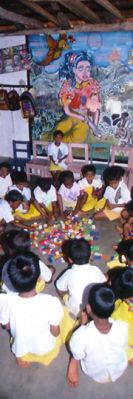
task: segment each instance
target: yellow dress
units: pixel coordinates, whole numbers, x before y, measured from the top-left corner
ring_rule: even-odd
[[[22,213],[21,211],[17,210],[14,212],[14,216],[18,216],[23,219],[28,220],[32,219],[33,218],[38,218],[42,215],[40,213],[33,204],[30,204],[29,209],[26,213]]]
[[[96,211],[104,208],[106,200],[103,198],[102,197],[99,201],[95,196],[94,198],[92,194],[93,190],[93,187],[85,187],[84,190],[88,195],[88,197],[85,203],[82,208],[83,213],[84,212],[87,212],[93,209]]]
[[[128,342],[129,346],[133,346],[133,311],[130,311],[129,309],[129,305],[124,301],[119,300],[117,301],[116,302],[116,307],[111,317],[115,320],[121,320],[128,323],[129,327],[129,338]]]

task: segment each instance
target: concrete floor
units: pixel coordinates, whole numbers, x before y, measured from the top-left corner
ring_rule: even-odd
[[[113,399],[111,398],[120,399],[128,399],[132,398],[132,385],[131,381],[133,373],[133,369],[129,365],[123,376],[114,383],[108,384],[98,384],[82,373],[81,369],[79,372],[79,386],[76,388],[71,388],[67,385],[66,378],[66,373],[69,357],[69,355],[63,346],[59,356],[49,367],[45,367],[39,364],[34,364],[28,369],[21,369],[17,367],[15,360],[9,349],[8,336],[1,328],[0,347],[0,357],[1,361],[0,378],[0,399],[51,399],[56,398],[61,399],[65,398],[68,399],[84,399],[88,398],[92,399]],[[113,254],[112,245],[117,242],[118,237],[114,229],[115,222],[111,224],[108,222],[98,222],[97,226],[100,233],[100,239],[97,245],[100,245],[101,252],[111,255]],[[46,286],[46,292],[55,294],[54,284]],[[103,262],[99,261],[99,266],[105,270],[105,266]],[[62,265],[55,274],[56,279],[58,274],[62,269]]]

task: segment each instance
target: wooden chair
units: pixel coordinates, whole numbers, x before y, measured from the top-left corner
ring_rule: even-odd
[[[28,141],[13,140],[12,145],[13,143],[13,159],[11,159],[10,164],[12,168],[12,169],[24,171],[26,166],[26,162],[29,160],[30,160],[31,155],[30,146],[30,142]]]
[[[96,173],[101,175],[106,167],[108,167],[110,163],[111,159],[111,153],[110,155],[111,148],[110,144],[106,143],[94,143],[90,144],[89,149],[90,162],[94,164],[96,168]]]
[[[125,173],[124,180],[130,190],[133,185],[133,149],[132,147],[120,146],[114,146],[113,144],[112,148],[111,163],[111,165],[119,165],[125,168]]]
[[[37,175],[43,177],[47,177],[51,176],[49,170],[50,161],[48,157],[48,154],[47,149],[49,144],[50,144],[49,142],[41,141],[33,141],[33,159],[26,163],[26,167],[27,179],[30,180],[30,176],[33,175]]]
[[[72,171],[73,173],[81,175],[81,168],[88,163],[89,153],[88,144],[70,143],[68,145],[68,169]]]

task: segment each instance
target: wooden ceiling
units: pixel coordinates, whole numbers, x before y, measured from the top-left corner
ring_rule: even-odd
[[[133,30],[133,0],[9,0],[0,0],[0,35],[15,34],[19,35],[24,34],[50,33],[67,31],[88,31]]]

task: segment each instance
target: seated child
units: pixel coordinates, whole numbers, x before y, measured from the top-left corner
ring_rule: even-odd
[[[0,164],[0,198],[4,198],[6,194],[7,193],[9,188],[12,184],[12,180],[10,174],[10,165],[8,163],[4,162]]]
[[[13,256],[17,253],[24,251],[30,251],[31,249],[31,244],[30,235],[28,231],[20,230],[11,230],[6,232],[2,235],[0,239],[0,243],[3,249],[5,256],[2,267],[1,278],[2,282],[1,287],[4,292],[14,291],[14,289],[12,285],[8,276],[7,271],[9,261],[9,257]],[[41,291],[44,289],[45,283],[46,282],[47,283],[51,282],[52,278],[52,274],[55,272],[55,268],[50,266],[46,266],[39,258],[40,276],[36,288],[37,291]]]
[[[0,202],[0,225],[1,231],[4,231],[6,227],[7,224],[11,222],[14,226],[25,228],[29,230],[32,230],[32,227],[25,225],[23,221],[21,221],[21,222],[17,220],[17,216],[14,215],[15,210],[21,205],[23,201],[23,197],[21,193],[18,192],[18,190],[13,190],[6,194],[5,199],[1,199]]]
[[[68,148],[66,144],[62,142],[63,136],[63,135],[62,131],[59,130],[55,131],[53,135],[54,139],[54,142],[48,145],[48,156],[49,156],[51,161],[50,165],[50,169],[54,182],[54,183],[57,188],[58,183],[58,179],[61,171],[65,169],[67,169],[67,165],[65,162],[66,157],[67,159],[68,153]]]
[[[27,367],[30,365],[29,361],[37,362],[41,362],[47,365],[58,355],[61,345],[60,328],[59,324],[63,316],[63,308],[58,298],[42,293],[36,293],[35,286],[40,275],[39,258],[34,254],[29,252],[24,254],[19,254],[11,258],[9,262],[7,271],[11,282],[14,288],[19,294],[12,293],[2,294],[0,296],[0,322],[11,332],[12,340],[12,351],[16,358],[17,364],[21,367]],[[59,340],[55,340],[59,335]]]
[[[119,299],[116,302],[115,310],[112,314],[112,318],[116,320],[121,320],[127,322],[129,326],[129,333],[128,340],[129,346],[133,346],[133,268],[129,266],[125,267],[127,268],[118,268],[117,272],[115,269],[110,270],[111,274],[109,274],[109,282],[115,295],[116,299]]]
[[[116,247],[116,252],[118,255],[114,257],[114,259],[113,260],[108,262],[107,265],[110,269],[111,269],[117,266],[129,266],[133,267],[133,241],[131,238],[127,240],[122,240],[121,243],[120,241]]]
[[[48,219],[52,217],[56,217],[57,213],[57,196],[55,187],[52,184],[52,180],[49,178],[42,178],[40,177],[37,182],[37,185],[35,189],[34,190],[34,195],[35,201],[34,199],[34,204],[37,209],[43,217],[47,217]]]
[[[82,202],[82,210],[83,212],[87,212],[91,210],[92,209],[100,209],[100,201],[97,201],[102,197],[103,189],[103,184],[100,177],[96,176],[96,169],[94,165],[92,164],[88,164],[90,165],[85,165],[81,170],[83,178],[78,182],[81,191],[86,193],[86,195],[84,205]]]
[[[123,181],[122,178],[124,174],[124,170],[121,166],[113,166],[107,167],[103,173],[103,178],[107,187],[106,188],[104,193],[104,197],[106,201],[106,204],[104,209],[98,212],[94,215],[94,219],[97,220],[109,219],[111,221],[120,218],[121,210],[130,199],[130,192],[126,185]]]
[[[79,362],[83,371],[83,372],[97,382],[103,383],[115,381],[121,376],[126,369],[128,364],[126,352],[126,349],[128,345],[128,324],[121,321],[115,321],[110,317],[114,309],[115,301],[115,296],[111,288],[107,284],[103,283],[101,284],[94,284],[90,290],[86,310],[92,321],[91,321],[85,325],[80,326],[73,334],[70,340],[69,345],[72,356],[68,367],[67,378],[69,385],[76,387],[79,381],[78,370]]]
[[[82,302],[82,295],[85,287],[90,284],[97,282],[103,282],[107,280],[101,270],[96,266],[89,264],[89,260],[91,255],[91,249],[90,244],[83,238],[78,239],[73,239],[69,240],[69,265],[71,261],[71,267],[67,270],[57,279],[56,284],[57,291],[61,298],[63,298],[65,303],[68,307],[73,315],[77,317],[80,311],[80,306]],[[65,294],[69,294],[68,295],[64,297]]]
[[[14,190],[18,190],[23,196],[23,202],[20,206],[15,212],[16,215],[20,218],[29,220],[33,219],[35,220],[40,218],[40,213],[36,208],[31,202],[31,190],[28,186],[27,177],[26,173],[21,171],[15,171],[12,175],[13,184],[9,189],[9,191]]]
[[[123,239],[127,239],[132,237],[133,235],[133,201],[131,198],[131,200],[125,204],[125,206],[121,212],[120,219],[121,225],[116,225],[116,229],[120,234]],[[131,197],[132,199],[132,190],[131,192]]]
[[[58,200],[61,217],[64,218],[66,214],[67,215],[71,213],[73,215],[74,215],[78,214],[81,209],[82,205],[83,202],[84,204],[84,197],[86,197],[85,193],[81,195],[81,191],[77,182],[74,181],[74,177],[73,172],[69,171],[64,171],[63,174],[62,183],[58,191]]]

